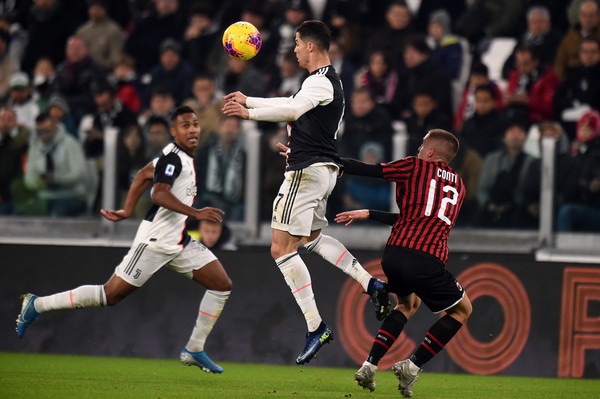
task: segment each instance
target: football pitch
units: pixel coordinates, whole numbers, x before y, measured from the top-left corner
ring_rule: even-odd
[[[353,379],[354,369],[320,367],[316,365],[306,366],[284,366],[260,364],[220,363],[226,371],[219,375],[202,372],[199,368],[182,366],[177,359],[170,360],[158,359],[78,356],[10,353],[0,353],[0,398],[212,398],[235,399],[268,398],[400,398],[395,377],[389,370],[377,371],[377,390],[372,393],[357,386]],[[437,374],[424,372],[414,387],[414,398],[475,399],[515,398],[524,399],[575,398],[597,398],[600,392],[600,380],[595,380]]]

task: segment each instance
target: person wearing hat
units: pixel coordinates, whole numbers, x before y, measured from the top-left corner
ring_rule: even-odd
[[[84,39],[88,44],[90,57],[99,64],[106,68],[112,68],[123,53],[123,48],[125,40],[125,34],[119,25],[111,19],[107,12],[106,0],[88,0],[88,13],[89,19],[75,33]]]
[[[434,44],[431,58],[441,66],[442,66],[451,80],[459,79],[462,68],[463,58],[462,48],[458,38],[451,34],[451,21],[449,13],[442,9],[433,12],[430,17],[430,21],[428,27],[428,37]]]
[[[160,43],[160,62],[151,70],[149,83],[146,92],[150,93],[157,87],[169,87],[174,96],[176,104],[180,104],[189,96],[194,77],[194,70],[190,63],[186,60],[182,59],[182,46],[180,42],[171,38],[167,38]]]
[[[24,72],[19,71],[11,75],[9,82],[9,97],[7,105],[15,110],[18,122],[33,130],[35,126],[35,119],[40,112],[37,95],[33,92],[28,75]]]
[[[77,133],[77,128],[70,112],[70,108],[64,97],[57,93],[51,95],[48,102],[48,113],[57,125],[60,130],[62,130],[76,138],[78,138]]]
[[[6,98],[9,92],[9,77],[20,70],[18,60],[10,56],[8,49],[9,49],[10,35],[6,30],[0,28],[0,101]]]

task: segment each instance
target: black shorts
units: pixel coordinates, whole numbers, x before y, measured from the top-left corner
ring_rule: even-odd
[[[404,297],[414,293],[423,301],[432,312],[438,313],[447,309],[458,303],[464,295],[464,291],[462,287],[456,280],[452,274],[438,258],[424,252],[396,246],[386,246],[382,258],[382,268],[388,280],[389,291],[394,293],[400,297]]]

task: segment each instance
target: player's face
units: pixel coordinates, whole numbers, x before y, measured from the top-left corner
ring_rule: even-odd
[[[298,33],[296,33],[294,53],[295,53],[298,60],[299,66],[306,69],[308,65],[308,42],[303,41]]]
[[[173,137],[176,144],[189,154],[193,155],[199,143],[200,133],[201,129],[199,124],[197,115],[194,113],[187,113],[178,116],[176,120],[175,120],[171,129],[171,134]]]

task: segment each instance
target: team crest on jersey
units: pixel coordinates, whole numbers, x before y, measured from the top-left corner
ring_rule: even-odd
[[[173,176],[175,170],[175,166],[171,164],[168,164],[165,171],[165,175],[168,176]]]
[[[455,281],[457,287],[460,293],[461,292],[463,291],[463,288],[458,281]]]

